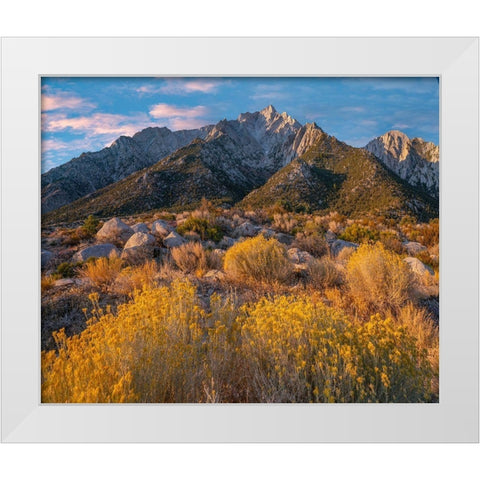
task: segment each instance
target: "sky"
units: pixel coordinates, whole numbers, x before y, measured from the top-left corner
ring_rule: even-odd
[[[353,146],[362,147],[372,139],[390,130],[400,130],[411,138],[419,137],[438,145],[439,129],[439,83],[437,77],[324,77],[318,78],[306,77],[284,78],[274,77],[198,78],[114,77],[43,77],[41,87],[42,173],[85,152],[102,150],[123,134],[129,136],[149,126],[167,127],[173,130],[189,129],[216,123],[225,118],[229,120],[236,119],[240,113],[258,111],[271,104],[280,112],[286,112],[301,123],[314,122],[326,132]]]

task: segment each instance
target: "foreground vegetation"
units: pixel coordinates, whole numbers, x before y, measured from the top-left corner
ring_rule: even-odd
[[[438,222],[420,223],[406,216],[401,222],[384,218],[364,218],[353,221],[335,213],[324,216],[292,213],[279,208],[266,212],[221,211],[208,204],[194,213],[164,215],[188,241],[155,257],[134,262],[118,257],[93,259],[76,263],[65,261],[79,241],[93,237],[99,226],[93,219],[80,226],[56,230],[54,240],[59,243],[58,261],[42,278],[42,326],[56,332],[46,334],[42,355],[42,402],[433,402],[438,401],[438,318],[429,306],[438,301]],[[422,242],[422,249],[414,255],[434,272],[418,275],[407,265],[405,242]],[[235,230],[246,219],[264,228],[246,237],[235,238]],[[329,235],[360,246],[335,253],[326,239]],[[272,231],[288,236],[288,245],[273,236]],[[67,287],[54,286],[60,280],[73,280]],[[236,239],[234,244],[222,245],[230,235]]]

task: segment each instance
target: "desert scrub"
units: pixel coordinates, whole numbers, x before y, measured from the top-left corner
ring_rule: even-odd
[[[306,234],[302,232],[297,233],[292,246],[300,249],[307,252],[316,257],[322,257],[328,253],[328,246],[324,236],[320,234],[315,232],[310,234]]]
[[[264,299],[252,306],[244,309],[245,316],[242,326],[242,342],[241,347],[247,366],[250,382],[251,401],[260,402],[420,402],[433,400],[430,387],[434,373],[424,351],[417,348],[415,338],[407,333],[405,328],[394,324],[391,319],[382,319],[378,314],[365,323],[352,322],[342,313],[314,302],[310,298],[278,297],[273,300]]]
[[[42,402],[96,403],[111,402],[190,402],[203,400],[202,349],[200,321],[204,314],[199,307],[194,287],[187,282],[174,282],[171,286],[137,292],[132,302],[119,306],[117,315],[98,307],[98,297],[95,293],[91,297],[94,307],[87,328],[79,335],[67,338],[62,330],[55,335],[59,352],[42,352]]]
[[[104,290],[107,290],[114,283],[122,269],[123,265],[122,259],[113,256],[110,258],[103,257],[87,262],[79,272],[80,277],[88,280],[91,284]]]
[[[89,215],[85,221],[82,227],[81,227],[84,234],[85,238],[93,238],[99,229],[100,223],[98,219],[92,215]]]
[[[213,221],[206,218],[200,218],[192,216],[184,221],[177,229],[178,233],[182,235],[186,234],[188,232],[193,232],[197,233],[200,237],[202,241],[209,240],[216,242],[220,241],[223,237],[223,232],[220,226],[213,222]]]
[[[283,282],[287,281],[290,277],[292,273],[292,266],[289,260],[285,246],[273,238],[268,240],[261,235],[236,244],[227,251],[224,258],[224,269],[229,276],[235,279],[268,283]]]
[[[172,248],[171,253],[173,259],[178,268],[185,273],[196,273],[200,276],[208,271],[208,270],[221,268],[221,261],[219,256],[216,252],[204,249],[201,243],[194,242],[190,242],[180,246]]]
[[[407,264],[402,261],[401,257],[393,252],[386,250],[382,244],[378,243],[374,245],[362,244],[356,252],[352,254],[347,264],[347,270],[346,281],[356,306],[360,312],[368,313],[396,311],[408,301],[412,292],[413,276]]]
[[[157,277],[159,272],[159,268],[155,260],[150,260],[141,265],[135,266],[129,266],[121,270],[114,280],[113,290],[117,293],[124,295],[134,295],[135,290],[139,290],[151,288],[155,286]]]
[[[376,230],[360,224],[354,223],[346,228],[342,235],[339,236],[340,239],[351,242],[356,243],[373,243],[379,240],[380,236],[380,232]]]
[[[63,262],[58,265],[54,274],[55,278],[69,278],[77,276],[79,268],[82,264],[82,262],[73,263],[67,262]]]
[[[315,259],[308,264],[307,271],[309,283],[316,288],[329,288],[341,284],[342,280],[341,274],[334,261],[327,257],[323,257],[322,259]]]
[[[104,310],[100,307],[98,294],[89,295],[93,306],[86,330],[69,338],[62,329],[54,335],[58,349],[42,353],[42,402],[98,403],[109,402],[332,402],[417,402],[435,400],[431,390],[435,374],[427,357],[427,350],[417,347],[416,339],[403,324],[375,316],[363,323],[351,321],[345,314],[304,296],[282,296],[258,301],[241,307],[234,297],[211,296],[209,313],[202,309],[194,286],[187,281],[175,280],[170,286],[136,291],[132,301],[119,306],[115,315],[108,306]]]

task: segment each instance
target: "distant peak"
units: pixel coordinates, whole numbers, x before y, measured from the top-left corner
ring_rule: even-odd
[[[387,132],[381,137],[386,137],[401,138],[405,140],[409,140],[409,137],[404,133],[398,130],[391,130]]]
[[[274,106],[270,104],[271,105],[269,105],[260,111],[260,113],[265,114],[272,115],[276,113],[277,113],[277,111]]]

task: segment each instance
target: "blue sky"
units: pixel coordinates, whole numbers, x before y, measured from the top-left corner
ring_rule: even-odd
[[[236,119],[240,113],[257,111],[271,104],[280,112],[285,111],[301,123],[316,122],[324,131],[353,146],[364,146],[371,139],[393,129],[401,130],[411,138],[418,137],[438,144],[439,126],[439,84],[437,78],[335,78],[188,78],[46,77],[42,80],[42,172],[89,151],[97,151],[109,145],[121,135],[131,135],[148,126],[165,126],[173,130],[194,128],[226,119]]]

